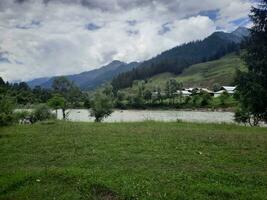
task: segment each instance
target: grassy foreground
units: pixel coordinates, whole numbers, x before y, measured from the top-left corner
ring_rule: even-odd
[[[75,200],[102,199],[106,200],[121,199],[217,199],[267,199],[267,128],[252,128],[229,125],[178,123],[145,122],[141,123],[118,123],[108,124],[57,122],[53,124],[38,124],[31,126],[16,126],[0,128],[0,200],[19,200],[32,199],[36,200],[67,199]]]

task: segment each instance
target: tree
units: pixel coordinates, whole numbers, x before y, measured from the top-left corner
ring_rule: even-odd
[[[248,39],[246,45],[246,51],[244,56],[244,60],[248,68],[248,72],[239,72],[237,79],[238,84],[237,89],[238,94],[237,96],[240,103],[240,108],[241,110],[245,108],[246,115],[243,114],[243,116],[248,116],[253,121],[252,125],[257,125],[261,120],[267,121],[267,58],[266,54],[267,50],[267,0],[262,0],[257,7],[252,7],[250,17],[254,25],[251,29],[251,35]]]
[[[13,101],[9,98],[5,96],[1,97],[0,95],[0,126],[4,126],[12,124],[14,120],[14,112],[13,114],[14,109],[14,105]]]
[[[210,94],[208,92],[202,91],[201,91],[199,95],[201,98],[201,100],[200,105],[203,106],[207,106],[210,102],[212,98]]]
[[[4,80],[0,77],[0,87],[5,86],[5,84]]]
[[[59,94],[61,96],[65,98],[67,108],[69,102],[70,106],[73,106],[78,103],[79,100],[82,95],[80,89],[72,82],[65,77],[59,77],[54,79],[52,86],[53,89],[55,94]]]
[[[97,91],[94,96],[93,99],[91,106],[91,111],[90,109],[91,116],[95,117],[95,122],[100,122],[105,118],[109,116],[113,112],[112,107],[113,109],[113,102],[110,96],[106,95],[107,94],[102,93],[99,91]]]
[[[156,100],[160,101],[158,102],[161,103],[162,103],[163,96],[162,95],[161,89],[162,88],[158,87],[155,89],[156,95]]]
[[[144,93],[144,99],[148,101],[150,101],[152,98],[152,92],[149,90],[145,90]]]
[[[47,105],[45,104],[41,104],[37,106],[34,110],[32,114],[32,117],[31,122],[34,123],[40,121],[48,120],[50,119],[54,119],[55,116],[51,113],[51,111]]]
[[[218,97],[220,101],[220,105],[223,106],[227,105],[226,104],[227,98],[228,100],[230,96],[226,91],[224,92]]]
[[[172,99],[172,103],[174,104],[175,96],[177,92],[177,91],[179,88],[180,87],[178,82],[174,79],[171,79],[166,82],[165,91],[167,97],[171,99]]]
[[[124,101],[126,98],[126,93],[119,90],[118,92],[117,90],[117,93],[116,98],[117,96],[116,101],[116,106],[117,108],[121,108],[121,109],[125,107]]]
[[[56,95],[48,101],[48,104],[52,109],[56,110],[56,117],[58,117],[58,115],[57,110],[60,109],[62,110],[63,118],[65,121],[66,117],[66,101],[64,97],[57,95]]]
[[[213,91],[216,92],[217,92],[221,89],[221,85],[217,83],[216,82],[213,86]]]
[[[67,94],[70,90],[72,86],[72,84],[67,78],[62,76],[63,77],[58,77],[53,80],[52,87],[54,91],[55,92],[61,94],[63,96],[67,96]]]
[[[138,96],[139,98],[143,98],[144,96],[145,86],[145,82],[143,81],[139,82],[138,83]]]

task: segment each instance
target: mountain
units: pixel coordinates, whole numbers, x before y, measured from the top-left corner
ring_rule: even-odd
[[[34,88],[36,86],[40,86],[48,81],[50,78],[45,77],[43,78],[38,78],[28,82],[26,83],[32,88]]]
[[[243,27],[240,27],[238,28],[234,31],[232,33],[218,32],[214,33],[214,35],[215,35],[223,39],[223,40],[230,41],[237,43],[241,43],[244,38],[249,36],[250,34],[249,30],[247,28]]]
[[[125,63],[118,61],[114,61],[109,64],[98,69],[97,69],[90,71],[85,72],[78,74],[66,76],[69,80],[73,81],[76,85],[82,89],[87,90],[94,89],[102,84],[111,80],[116,76],[121,73],[126,72],[133,69],[139,65],[139,63],[135,62],[129,63]],[[53,81],[56,77],[51,77],[49,78],[40,78],[27,82],[30,87],[33,88],[36,86],[40,86],[43,88],[51,88]]]
[[[79,74],[66,76],[82,89],[87,90],[94,89],[104,83],[112,80],[113,87],[118,89],[130,87],[134,80],[142,80],[147,79],[161,73],[172,73],[179,76],[186,68],[192,65],[208,61],[216,60],[229,53],[239,50],[240,43],[245,37],[249,36],[249,30],[245,28],[241,27],[231,33],[219,32],[215,32],[203,40],[199,41],[195,41],[172,48],[149,60],[140,63],[134,62],[129,64],[118,61],[114,61],[107,65],[97,69]],[[27,82],[32,88],[38,85],[44,88],[50,88],[55,77],[49,78],[42,78]]]
[[[233,85],[236,74],[236,70],[245,71],[246,69],[244,63],[241,59],[239,55],[232,53],[225,56],[217,60],[201,63],[190,66],[184,70],[181,74],[177,75],[170,73],[162,73],[154,76],[148,79],[145,83],[145,88],[152,91],[156,88],[161,88],[162,92],[165,89],[166,83],[169,79],[175,79],[179,82],[182,82],[184,87],[201,87],[213,89],[214,84],[225,85]],[[128,93],[132,94],[136,94],[138,90],[138,84],[133,84],[133,86],[125,89]]]
[[[119,76],[113,79],[112,84],[114,88],[119,89],[126,88],[132,86],[133,80],[142,80],[147,79],[158,74],[169,72],[177,75],[182,73],[185,69],[192,65],[200,63],[207,61],[216,60],[229,53],[237,51],[240,49],[240,44],[244,38],[249,35],[248,29],[244,28],[239,28],[231,33],[220,32],[216,32],[212,34],[208,37],[200,41],[196,41],[181,45],[167,51],[166,51],[155,57],[142,63],[136,68],[128,72],[120,74]]]
[[[234,35],[241,38],[242,40],[244,37],[248,37],[250,34],[250,33],[249,29],[248,29],[244,27],[240,27],[238,28],[233,32],[231,33]]]

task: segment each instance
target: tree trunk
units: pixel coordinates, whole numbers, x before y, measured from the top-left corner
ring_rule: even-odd
[[[62,110],[63,118],[64,121],[66,119],[66,115],[64,107]]]

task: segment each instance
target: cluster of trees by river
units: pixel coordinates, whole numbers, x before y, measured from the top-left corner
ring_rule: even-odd
[[[167,80],[164,91],[159,88],[152,91],[148,89],[143,81],[137,83],[137,91],[134,93],[129,93],[126,91],[121,90],[117,91],[109,84],[107,84],[95,91],[91,92],[81,91],[75,84],[64,77],[55,78],[51,89],[45,89],[38,87],[31,89],[25,82],[12,84],[6,83],[0,78],[0,99],[2,107],[19,108],[36,108],[41,109],[40,104],[45,105],[55,110],[62,110],[63,118],[67,118],[66,110],[72,108],[84,108],[92,109],[93,115],[96,116],[97,121],[102,118],[99,113],[100,112],[105,116],[111,113],[111,108],[126,109],[145,109],[152,108],[173,109],[186,108],[190,109],[201,108],[209,108],[213,109],[218,108],[236,107],[237,101],[231,96],[226,93],[217,98],[212,97],[211,95],[204,91],[199,92],[195,91],[191,96],[184,97],[180,92],[183,86],[174,79]],[[101,110],[97,112],[96,109]]]

